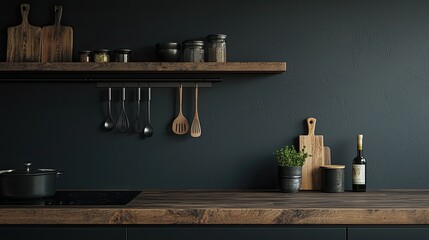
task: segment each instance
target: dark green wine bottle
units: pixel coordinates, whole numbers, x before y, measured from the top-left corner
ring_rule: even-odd
[[[366,160],[363,156],[363,134],[362,136],[361,134],[357,136],[357,155],[354,159],[353,161],[352,172],[352,188],[354,192],[365,192],[366,190]]]

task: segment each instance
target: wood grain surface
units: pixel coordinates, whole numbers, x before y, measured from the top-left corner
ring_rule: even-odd
[[[120,73],[124,72],[133,73],[280,73],[286,71],[286,62],[237,62],[217,63],[211,62],[201,63],[181,62],[177,63],[155,62],[135,62],[121,63],[117,62],[101,63],[62,62],[50,63],[6,63],[0,63],[0,72],[70,72],[94,72],[105,73],[116,72]]]
[[[41,58],[42,62],[72,62],[73,42],[73,29],[68,26],[62,26],[61,23],[62,14],[63,10],[62,6],[54,6],[55,20],[54,25],[50,26],[44,26],[41,31],[42,53]]]
[[[330,147],[324,146],[324,165],[330,165],[332,164],[331,157],[331,151]]]
[[[350,192],[338,193],[326,193],[311,191],[304,191],[294,194],[287,194],[276,191],[229,191],[178,190],[174,191],[144,191],[134,200],[125,206],[48,206],[44,207],[30,206],[0,206],[0,224],[429,224],[429,190],[380,190],[361,193]]]
[[[36,26],[30,25],[28,21],[28,17],[30,10],[30,4],[21,4],[21,9],[22,21],[21,25],[16,26],[8,28],[7,34],[7,62],[39,62],[41,55],[41,28]]]
[[[308,135],[299,135],[299,150],[303,150],[309,154],[307,158],[305,163],[302,168],[302,190],[321,190],[322,186],[322,180],[320,166],[325,165],[324,158],[324,150],[323,135],[315,135],[316,122],[316,118],[307,118]]]

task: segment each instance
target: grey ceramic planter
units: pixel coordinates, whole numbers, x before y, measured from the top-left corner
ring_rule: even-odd
[[[301,187],[302,172],[302,168],[301,166],[293,167],[286,167],[278,166],[278,180],[279,186],[282,192],[291,193],[295,193],[299,191]]]

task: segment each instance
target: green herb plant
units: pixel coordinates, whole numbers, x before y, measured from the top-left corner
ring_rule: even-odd
[[[293,145],[289,146],[286,146],[274,152],[278,165],[283,167],[285,166],[289,167],[298,166],[303,166],[307,157],[309,156],[304,150],[300,151],[297,151]]]

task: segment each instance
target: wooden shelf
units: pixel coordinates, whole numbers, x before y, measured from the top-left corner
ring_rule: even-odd
[[[187,73],[192,74],[225,74],[248,73],[281,73],[286,71],[286,62],[234,62],[220,63],[208,62],[202,63],[180,62],[169,63],[165,62],[139,62],[119,63],[115,62],[105,63],[92,63],[71,62],[49,63],[17,62],[0,62],[0,74],[7,73],[88,73],[120,73],[143,74],[164,74],[162,73],[179,74]]]

